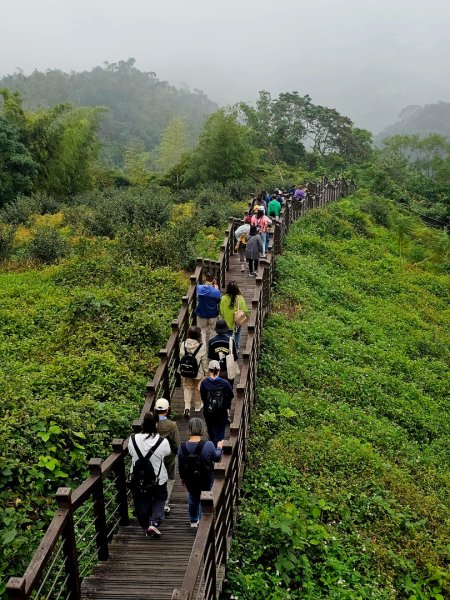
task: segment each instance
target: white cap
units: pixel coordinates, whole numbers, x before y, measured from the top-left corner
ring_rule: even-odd
[[[217,370],[220,371],[220,365],[218,361],[216,360],[212,360],[209,362],[208,369],[211,371]]]
[[[157,400],[155,404],[155,410],[158,411],[166,411],[168,410],[170,405],[168,401],[164,398],[161,398]]]

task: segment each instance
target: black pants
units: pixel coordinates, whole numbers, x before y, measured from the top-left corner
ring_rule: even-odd
[[[249,269],[250,273],[257,272],[258,266],[258,259],[252,259],[248,258],[247,260],[249,267]]]
[[[135,514],[139,523],[143,529],[147,530],[150,525],[158,526],[164,518],[164,505],[167,498],[167,484],[166,483],[155,487],[154,492],[151,496],[133,496]]]

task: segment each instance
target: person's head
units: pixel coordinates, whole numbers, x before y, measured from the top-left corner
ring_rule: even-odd
[[[227,285],[226,291],[226,295],[230,296],[230,307],[234,307],[236,298],[240,294],[240,290],[236,282],[234,281],[229,281]]]
[[[210,375],[211,376],[215,378],[219,376],[220,370],[220,363],[216,360],[211,360],[209,363],[208,368]]]
[[[201,331],[200,327],[196,326],[190,326],[188,330],[187,338],[195,340],[201,343],[202,339]]]
[[[258,206],[260,205],[255,205],[253,209],[253,212],[256,213],[258,212],[260,207]]]
[[[258,234],[257,227],[255,225],[251,225],[249,233],[250,236],[254,236]]]
[[[245,224],[250,224],[251,222],[251,217],[252,216],[249,215],[245,216],[244,220]]]
[[[205,281],[209,283],[213,283],[214,279],[214,277],[212,273],[211,272],[207,272],[205,275]]]
[[[218,318],[216,322],[215,330],[218,335],[225,334],[229,332],[230,330],[225,320],[221,318]]]
[[[257,217],[260,218],[264,215],[264,211],[265,212],[263,207],[261,205],[258,209],[257,213]]]
[[[142,425],[142,433],[147,433],[149,437],[157,433],[157,424],[159,420],[159,415],[155,412],[148,412],[144,417]]]
[[[196,436],[200,436],[201,437],[205,434],[206,430],[204,422],[199,418],[198,417],[194,417],[189,420],[188,425],[188,432],[190,437]]]
[[[158,415],[166,415],[169,409],[170,405],[167,399],[163,398],[160,398],[156,401],[155,406],[155,411]]]

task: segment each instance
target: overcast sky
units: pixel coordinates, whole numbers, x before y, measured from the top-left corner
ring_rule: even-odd
[[[19,67],[28,73],[35,69],[85,70],[101,64],[135,57],[138,69],[155,71],[159,79],[200,89],[220,104],[254,100],[261,88],[274,92],[297,90],[302,94],[309,93],[315,102],[336,108],[353,119],[359,125],[377,131],[394,120],[400,109],[407,105],[450,100],[450,0],[11,0],[0,0],[0,75],[12,73]]]

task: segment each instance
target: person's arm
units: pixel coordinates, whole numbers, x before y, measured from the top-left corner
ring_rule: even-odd
[[[258,235],[257,237],[258,249],[260,253],[263,253],[263,244],[260,236]]]
[[[200,367],[199,371],[202,377],[206,377],[208,374],[208,367],[209,361],[208,354],[205,350],[202,354],[200,360]]]
[[[227,385],[225,388],[226,408],[227,410],[231,408],[231,403],[234,396],[233,390],[231,386],[228,381],[225,380],[225,381]]]
[[[235,339],[233,338],[232,337],[233,341],[233,356],[235,361],[239,360],[238,359],[238,353]]]
[[[175,422],[174,424],[175,426],[173,432],[173,444],[176,448],[177,449],[173,452],[176,454],[181,443],[180,436],[177,424]]]
[[[203,380],[200,386],[200,393],[202,401],[205,404],[207,400],[207,392],[204,381]]]
[[[208,358],[211,360],[215,358],[213,349],[212,348],[211,339],[208,343]]]
[[[161,456],[163,458],[172,454],[172,450],[171,449],[170,444],[167,438],[164,438],[158,449],[156,450]]]
[[[204,449],[205,454],[204,458],[208,461],[209,460],[213,462],[219,462],[222,458],[222,445],[219,446],[219,441],[216,449],[211,441],[206,441]]]
[[[240,301],[240,308],[246,315],[248,318],[250,315],[250,311],[243,296],[241,296]]]
[[[220,301],[219,312],[221,317],[224,318],[224,310],[225,296],[223,296]]]

